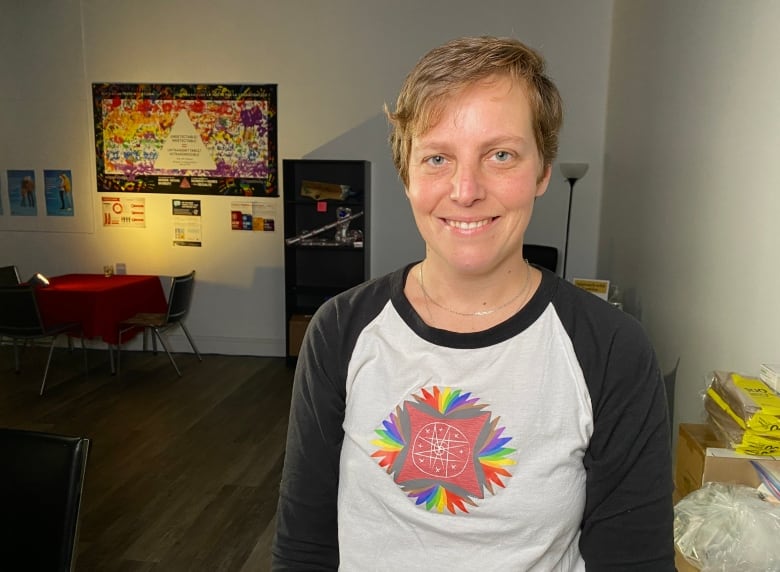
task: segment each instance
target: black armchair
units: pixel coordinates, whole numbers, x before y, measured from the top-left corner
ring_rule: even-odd
[[[4,570],[69,571],[74,568],[83,485],[90,441],[84,438],[13,429],[0,428],[0,567]]]

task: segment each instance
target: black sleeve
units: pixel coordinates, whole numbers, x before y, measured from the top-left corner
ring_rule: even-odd
[[[331,323],[328,318],[329,310],[323,307],[313,318],[306,331],[294,378],[284,467],[280,487],[275,536],[272,549],[272,571],[336,571],[339,565],[337,525],[337,496],[339,477],[339,460],[343,437],[342,426],[345,408],[345,395],[344,382],[333,360],[339,350],[323,328]]]
[[[591,397],[594,419],[593,434],[584,458],[586,473],[586,503],[581,530],[580,549],[588,571],[674,572],[673,525],[673,487],[669,416],[663,381],[654,351],[637,321],[622,317],[622,312],[609,308],[601,316],[609,316],[607,329],[582,327],[591,340],[583,345],[597,351],[583,351],[581,358]]]
[[[402,288],[404,274],[399,271],[393,276],[369,281],[331,298],[317,310],[306,330],[294,377],[284,466],[280,488],[275,537],[272,548],[272,571],[304,571],[311,572],[337,570],[339,565],[338,526],[337,504],[341,450],[344,437],[343,423],[345,415],[347,370],[353,349],[362,331],[389,300],[391,281],[395,281],[396,289]]]

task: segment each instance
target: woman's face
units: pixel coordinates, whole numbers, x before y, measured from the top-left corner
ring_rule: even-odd
[[[494,77],[465,88],[444,102],[437,122],[425,133],[412,139],[407,193],[418,228],[427,246],[427,256],[433,264],[443,264],[457,272],[477,275],[490,273],[505,264],[517,264],[521,257],[523,237],[533,210],[534,199],[546,191],[551,169],[545,169],[535,142],[530,105],[524,88],[508,77]]]

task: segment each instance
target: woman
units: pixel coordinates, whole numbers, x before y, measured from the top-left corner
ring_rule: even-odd
[[[654,353],[639,325],[621,311],[522,259],[522,243],[535,201],[548,187],[562,115],[560,98],[538,54],[516,40],[482,37],[457,39],[427,53],[407,77],[390,120],[392,153],[426,249],[424,260],[348,291],[320,307],[307,331],[296,372],[274,551],[274,570],[532,570],[545,571],[620,570],[673,571],[671,468],[666,400]]]

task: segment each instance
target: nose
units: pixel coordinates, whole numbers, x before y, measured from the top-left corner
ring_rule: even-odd
[[[478,166],[465,163],[459,163],[453,175],[451,194],[449,198],[463,206],[470,206],[485,197],[484,183],[482,175]]]

